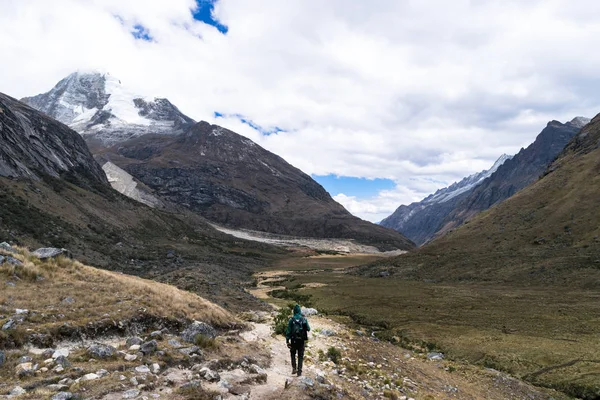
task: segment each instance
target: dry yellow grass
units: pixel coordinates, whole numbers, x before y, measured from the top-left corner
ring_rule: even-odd
[[[181,290],[169,285],[122,274],[98,269],[84,265],[77,261],[62,257],[42,262],[24,249],[19,248],[19,254],[12,255],[23,262],[23,266],[15,266],[6,263],[0,266],[0,282],[4,290],[0,294],[0,314],[10,315],[16,308],[27,309],[32,312],[22,325],[22,329],[33,329],[38,332],[47,331],[66,322],[74,326],[79,326],[109,318],[112,320],[121,321],[145,315],[173,321],[192,320],[200,320],[218,327],[226,327],[237,321],[230,313],[218,306],[192,293]],[[6,285],[7,281],[15,283],[14,287]]]

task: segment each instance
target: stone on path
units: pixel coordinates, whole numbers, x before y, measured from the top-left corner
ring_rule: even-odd
[[[152,340],[150,341],[142,344],[140,348],[140,350],[144,355],[148,355],[153,353],[157,351],[158,347],[158,344],[156,340]]]
[[[130,389],[132,390],[127,390],[127,391],[123,393],[123,399],[133,399],[140,395],[140,390],[136,389]]]
[[[52,355],[52,358],[56,360],[57,359],[60,357],[67,357],[71,354],[70,353],[69,349],[65,348],[61,348],[54,351]]]
[[[109,358],[115,355],[116,349],[110,345],[100,344],[95,344],[87,348],[87,354],[93,357],[103,359]]]

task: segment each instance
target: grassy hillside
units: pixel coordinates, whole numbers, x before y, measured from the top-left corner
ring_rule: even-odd
[[[361,269],[360,273],[375,276],[388,273],[396,277],[411,279],[426,279],[434,281],[481,281],[504,282],[521,285],[554,285],[589,288],[600,288],[600,212],[597,201],[600,197],[600,117],[596,117],[566,148],[541,179],[514,196],[472,220],[466,225],[414,252],[391,260],[383,261]]]
[[[251,282],[251,274],[255,267],[263,265],[283,251],[267,245],[240,240],[218,232],[211,227],[200,217],[189,212],[170,213],[149,208],[125,197],[110,189],[99,192],[91,192],[63,180],[48,177],[45,182],[14,180],[0,177],[0,240],[6,240],[30,247],[51,246],[68,248],[77,258],[90,265],[120,271],[164,281],[201,294],[223,305],[241,309],[255,300],[244,292],[244,284]]]

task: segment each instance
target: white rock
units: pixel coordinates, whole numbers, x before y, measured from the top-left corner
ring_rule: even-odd
[[[126,354],[124,358],[127,361],[135,361],[137,359],[137,355],[127,354]]]
[[[123,393],[123,394],[122,398],[127,399],[132,399],[140,395],[140,390],[135,389],[131,389]]]
[[[129,347],[129,351],[137,351],[139,350],[141,346],[139,345],[133,345]]]
[[[94,373],[90,373],[85,375],[80,379],[83,381],[87,381],[96,380],[100,378],[100,376]]]
[[[140,365],[142,366],[135,367],[135,371],[139,373],[149,373],[151,372],[147,365]]]
[[[14,387],[9,393],[10,396],[19,396],[25,394],[26,394],[26,390],[19,386]]]
[[[65,348],[61,348],[63,349],[58,349],[53,353],[52,358],[55,359],[59,357],[60,356],[68,357],[70,353],[69,349]]]
[[[16,309],[15,312],[16,315],[27,314],[29,313],[29,310],[25,309]]]
[[[154,374],[158,374],[160,370],[160,365],[156,363],[153,363],[152,366],[152,371]]]

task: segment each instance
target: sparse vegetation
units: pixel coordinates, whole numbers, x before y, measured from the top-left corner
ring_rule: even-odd
[[[292,311],[295,304],[290,304],[280,308],[278,312],[273,321],[275,334],[280,335],[285,335],[288,324],[289,319],[292,315]]]
[[[215,339],[214,339],[202,334],[197,334],[194,340],[194,341],[197,346],[203,349],[214,349],[218,348],[218,344]]]
[[[338,349],[334,347],[329,347],[326,354],[328,359],[336,364],[337,364],[341,361],[342,355],[341,351]]]

